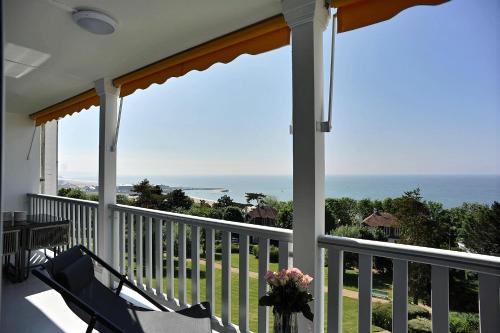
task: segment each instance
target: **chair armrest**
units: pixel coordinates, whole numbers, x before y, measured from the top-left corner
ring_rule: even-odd
[[[68,301],[74,304],[88,314],[91,318],[87,332],[91,331],[94,327],[96,322],[99,322],[114,332],[125,333],[117,326],[112,322],[98,312],[94,310],[91,306],[77,297],[63,286],[54,280],[50,278],[42,272],[43,268],[40,267],[32,269],[32,274],[37,277],[52,288],[58,292]]]
[[[124,284],[131,289],[143,297],[158,308],[160,310],[166,312],[170,312],[165,307],[139,288],[127,279],[126,276],[121,274],[107,263],[92,252],[83,245],[78,245],[81,251],[89,255],[92,259],[96,261],[103,267],[119,279],[120,283],[118,289],[121,292],[121,286]]]

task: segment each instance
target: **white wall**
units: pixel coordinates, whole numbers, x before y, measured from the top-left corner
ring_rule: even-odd
[[[27,160],[27,155],[30,145],[34,128],[34,122],[26,115],[22,115],[5,112],[4,160],[3,199],[3,211],[28,210],[28,206],[27,193],[38,193],[40,184],[40,130],[38,127],[34,140],[29,160]]]

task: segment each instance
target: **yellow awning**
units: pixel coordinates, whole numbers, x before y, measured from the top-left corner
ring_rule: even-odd
[[[193,70],[204,70],[216,63],[227,63],[243,54],[250,54],[254,55],[266,52],[289,44],[290,38],[290,30],[282,14],[200,45],[162,60],[117,78],[113,82],[115,86],[121,87],[120,96],[126,96],[138,89],[144,89],[154,83],[160,84],[173,77],[179,77]]]
[[[99,106],[100,100],[95,89],[91,89],[73,97],[39,111],[30,115],[31,119],[35,120],[36,126],[38,126],[50,121],[58,119],[82,110],[90,108],[92,106]]]
[[[138,89],[144,89],[154,83],[163,83],[169,78],[181,76],[193,70],[204,70],[216,63],[227,63],[243,54],[250,54],[254,55],[266,52],[290,44],[290,30],[282,15],[279,15],[244,28],[182,52],[121,76],[113,80],[114,85],[120,88],[120,97],[129,95]],[[96,91],[92,89],[30,115],[36,122],[37,126],[49,121],[58,119],[65,116],[99,104],[99,98]]]
[[[446,2],[449,0],[332,0],[332,6],[337,8],[337,29],[338,33],[349,31],[387,20],[393,17],[407,8],[419,5],[438,5]]]

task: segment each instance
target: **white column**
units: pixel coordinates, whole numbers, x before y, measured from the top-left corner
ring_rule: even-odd
[[[58,185],[58,121],[52,121],[42,125],[41,138],[41,176],[43,180],[41,184],[41,194],[57,195]]]
[[[113,86],[111,80],[104,78],[95,82],[95,86],[97,93],[100,97],[99,136],[99,189],[98,232],[97,251],[99,256],[108,263],[116,267],[113,254],[119,250],[111,248],[113,243],[112,238],[113,215],[108,205],[116,203],[116,151],[111,151],[117,124],[119,89]],[[104,283],[109,284],[109,276],[104,269],[100,279]]]
[[[283,0],[282,5],[285,18],[292,31],[292,70],[293,92],[293,192],[294,210],[294,265],[315,278],[312,289],[315,298],[313,311],[315,316],[313,324],[302,317],[300,325],[302,332],[323,332],[324,303],[323,286],[323,251],[317,247],[317,236],[324,233],[324,200],[325,166],[324,135],[319,128],[319,124],[322,120],[323,104],[323,46],[322,35],[328,22],[329,13],[324,0]]]

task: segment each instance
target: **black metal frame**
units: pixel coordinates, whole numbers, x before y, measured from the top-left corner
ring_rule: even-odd
[[[65,300],[74,304],[90,316],[90,320],[86,332],[89,333],[93,330],[97,322],[102,324],[111,330],[118,333],[125,332],[103,315],[96,311],[89,305],[71,292],[48,275],[44,267],[32,268],[32,273],[37,277],[62,295]],[[119,279],[119,284],[116,290],[116,295],[118,298],[124,284],[125,285],[146,299],[162,311],[167,312],[171,312],[151,297],[141,290],[127,279],[126,276],[121,274],[100,258],[81,244],[76,246],[84,253],[88,255],[115,276]]]

